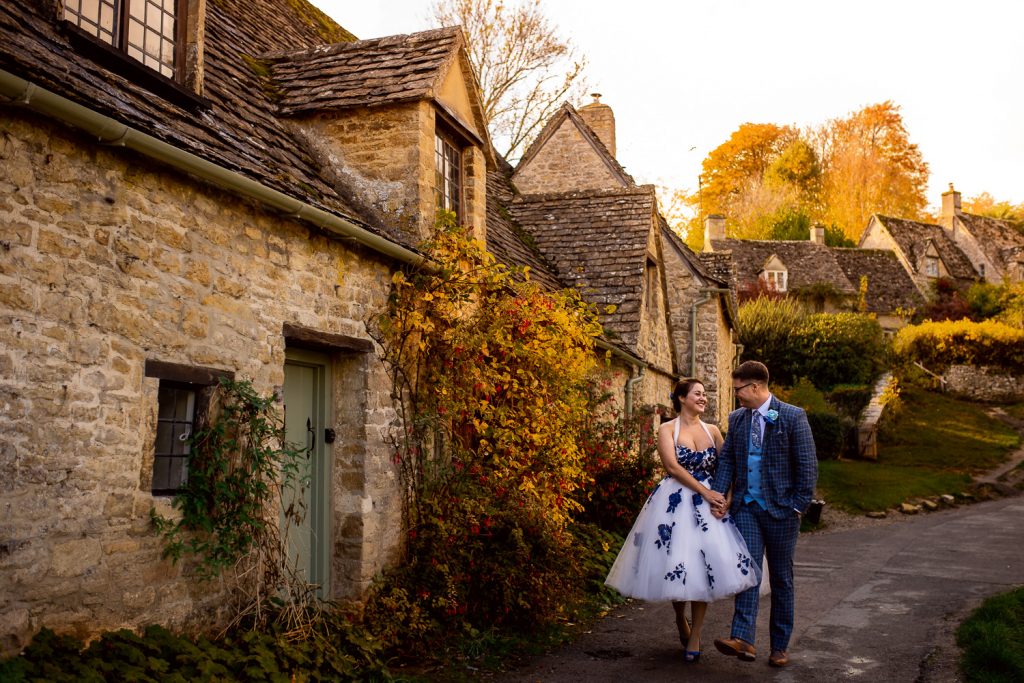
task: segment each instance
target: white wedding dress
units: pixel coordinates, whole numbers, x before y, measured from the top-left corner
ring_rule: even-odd
[[[625,596],[651,601],[696,601],[709,602],[733,595],[758,584],[761,570],[752,564],[746,545],[730,515],[720,520],[712,515],[710,507],[703,497],[667,475],[653,490],[641,511],[605,581]],[[680,421],[676,418],[673,438],[678,462],[703,486],[710,488],[717,464],[717,452],[714,445],[697,453],[678,443]],[[710,439],[710,432],[702,421],[702,426]]]

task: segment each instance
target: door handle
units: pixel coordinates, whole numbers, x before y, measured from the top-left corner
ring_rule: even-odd
[[[312,426],[311,419],[307,416],[307,433],[311,440],[311,445],[307,449],[307,459],[309,459],[316,447],[316,435],[315,431]]]

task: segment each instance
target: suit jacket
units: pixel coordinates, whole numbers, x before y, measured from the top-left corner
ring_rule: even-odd
[[[773,396],[769,407],[780,414],[774,424],[764,420],[761,486],[768,512],[778,520],[793,515],[795,511],[804,512],[812,499],[817,478],[817,463],[815,447],[805,411],[801,408],[782,402]],[[724,494],[733,484],[733,496],[730,512],[735,513],[742,504],[747,488],[747,464],[751,416],[749,409],[742,408],[730,413],[728,420],[728,431],[721,450],[717,471],[714,477],[713,489]]]

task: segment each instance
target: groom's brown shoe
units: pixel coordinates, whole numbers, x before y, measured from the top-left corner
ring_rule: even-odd
[[[714,644],[718,651],[728,656],[734,656],[745,661],[754,661],[756,657],[756,648],[751,644],[738,638],[730,638],[728,639],[715,639]]]
[[[789,662],[788,653],[784,650],[779,651],[775,650],[772,650],[768,660],[770,665],[776,667],[785,667]]]

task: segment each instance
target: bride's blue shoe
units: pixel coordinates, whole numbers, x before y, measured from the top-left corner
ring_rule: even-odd
[[[691,663],[695,664],[698,663],[701,655],[701,650],[694,651],[684,650],[684,661],[687,663]]]

